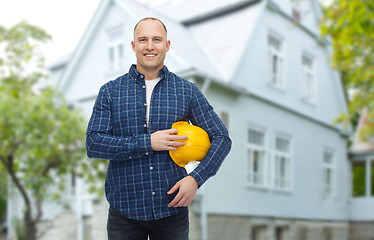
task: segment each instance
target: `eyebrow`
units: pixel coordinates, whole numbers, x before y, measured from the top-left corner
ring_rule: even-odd
[[[162,36],[155,36],[151,37],[153,39],[157,38],[164,39]],[[149,37],[145,36],[141,36],[137,38],[138,40],[144,38],[149,38]]]

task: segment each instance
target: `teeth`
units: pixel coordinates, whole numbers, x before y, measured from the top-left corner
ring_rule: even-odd
[[[147,57],[151,57],[155,56],[155,54],[146,54]]]

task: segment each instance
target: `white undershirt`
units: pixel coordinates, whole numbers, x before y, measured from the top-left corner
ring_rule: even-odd
[[[147,125],[149,121],[150,103],[150,102],[153,90],[156,85],[160,80],[161,79],[159,76],[159,78],[151,80],[147,80],[145,81],[146,87],[146,95],[147,111],[147,116],[146,114],[147,121]]]

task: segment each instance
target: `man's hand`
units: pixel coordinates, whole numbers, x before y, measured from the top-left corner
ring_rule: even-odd
[[[187,176],[176,183],[167,193],[168,195],[172,194],[179,189],[178,193],[175,197],[168,205],[168,207],[183,207],[187,206],[191,203],[195,196],[198,188],[198,184],[196,180],[191,176]]]
[[[178,142],[174,140],[187,140],[189,136],[185,136],[177,135],[178,131],[177,129],[167,129],[169,130],[165,130],[154,132],[156,133],[151,134],[151,144],[152,150],[156,151],[173,150],[177,150],[179,146],[184,146],[186,142]]]

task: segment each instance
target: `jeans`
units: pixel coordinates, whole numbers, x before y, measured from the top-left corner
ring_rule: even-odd
[[[176,215],[156,220],[145,221],[141,221],[127,218],[111,207],[110,206],[107,225],[108,240],[147,240],[149,235],[149,240],[188,240],[189,231],[189,227],[188,210],[187,208],[181,212]]]

